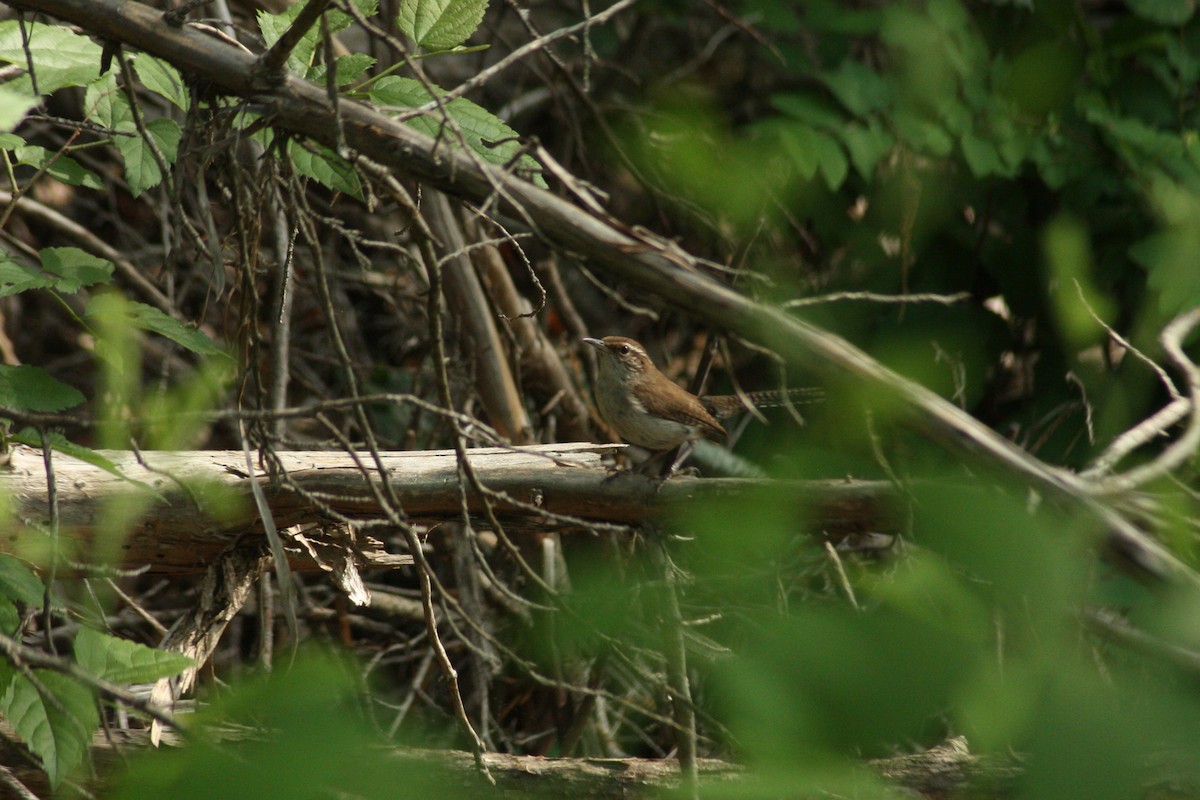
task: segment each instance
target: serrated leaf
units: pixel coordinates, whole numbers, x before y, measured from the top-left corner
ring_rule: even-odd
[[[64,293],[74,293],[83,287],[111,281],[114,265],[111,261],[95,256],[75,247],[54,247],[42,249],[39,253],[43,269],[58,278],[54,283],[54,288]]]
[[[8,554],[0,554],[0,596],[19,601],[32,606],[41,605],[44,599],[44,586],[42,582],[24,562]],[[11,636],[11,631],[4,627],[0,619],[0,629]]]
[[[82,760],[93,732],[99,724],[98,712],[91,692],[78,682],[62,674],[45,670],[35,670],[33,675],[54,700],[48,702],[25,675],[16,674],[0,700],[0,710],[17,734],[41,760],[52,786],[57,786]]]
[[[170,64],[147,54],[138,54],[134,63],[136,73],[145,87],[162,96],[180,109],[186,109],[188,104],[188,93],[179,72]]]
[[[175,675],[192,665],[193,660],[180,654],[156,649],[128,640],[113,636],[86,627],[80,629],[74,644],[74,655],[80,666],[93,674],[117,684],[146,683]]]
[[[362,189],[357,175],[351,165],[331,150],[315,143],[308,143],[307,147],[291,140],[288,145],[289,155],[297,171],[302,175],[317,181],[331,189],[348,194],[357,198],[362,199]]]
[[[487,0],[401,0],[397,18],[398,27],[419,46],[429,50],[448,50],[462,44],[479,26],[487,6]]]
[[[33,289],[45,288],[54,285],[53,277],[29,269],[8,258],[5,254],[0,253],[0,297],[10,296]]]
[[[162,179],[162,173],[150,147],[141,135],[116,137],[115,143],[124,157],[126,177],[131,194],[136,198],[144,191],[157,185]],[[174,163],[181,138],[181,131],[177,123],[167,118],[159,118],[146,123],[146,131],[153,139],[168,166]]]
[[[135,130],[133,116],[126,97],[122,90],[117,86],[115,73],[110,71],[87,85],[85,96],[84,107],[87,119],[104,127],[116,130]]]
[[[69,156],[53,154],[41,146],[23,146],[13,150],[17,162],[40,169],[45,168],[47,175],[66,184],[96,189],[102,188],[104,184],[96,174],[85,168]]]
[[[29,51],[37,72],[38,91],[44,96],[66,86],[83,86],[95,80],[99,74],[101,47],[86,36],[78,35],[65,27],[35,23],[25,23],[29,36]],[[6,61],[27,69],[27,60],[20,27],[16,18],[0,22],[0,61]],[[27,75],[12,84],[17,90],[32,86]]]
[[[464,98],[457,98],[444,106],[450,118],[462,132],[467,147],[478,154],[488,163],[508,166],[522,149],[517,132],[497,117],[476,104]],[[418,80],[389,75],[375,84],[369,94],[373,102],[384,107],[412,108],[423,106],[433,98]],[[458,137],[444,133],[444,122],[434,115],[423,115],[406,120],[406,124],[434,138],[442,137],[447,141],[458,143]],[[539,186],[545,187],[540,164],[529,155],[521,155],[517,162],[518,171]]]
[[[273,46],[292,24],[297,16],[304,7],[305,3],[294,3],[279,14],[272,14],[261,9],[258,13],[259,28],[268,47]],[[289,53],[286,65],[288,70],[294,74],[305,76],[312,62],[320,29],[320,25],[314,25]]]
[[[363,75],[368,69],[376,63],[376,59],[368,54],[360,53],[353,53],[337,58],[336,62],[335,83],[340,86],[353,82]],[[325,65],[317,65],[310,70],[309,76],[312,81],[324,85],[326,70]]]
[[[305,4],[296,2],[277,15],[259,10],[257,17],[260,30],[268,47],[272,46],[293,23]],[[321,32],[321,25],[314,25],[306,33],[289,54],[286,66],[289,71],[300,76],[307,76],[312,65]],[[353,18],[339,10],[331,8],[325,12],[328,30],[333,34],[345,29],[353,22]],[[378,10],[378,0],[353,0],[354,6],[364,18],[374,17]]]
[[[21,93],[5,87],[0,87],[0,131],[10,131],[20,124],[29,110],[37,104],[37,99],[27,94]]]
[[[134,328],[159,334],[200,355],[227,355],[206,334],[194,327],[172,318],[157,308],[139,302],[125,300],[120,305],[123,321]],[[97,295],[88,302],[85,315],[91,318],[97,314],[98,304],[105,306],[105,314],[113,304],[102,295]]]
[[[86,399],[79,391],[57,380],[41,367],[24,365],[18,366],[0,365],[0,406],[18,410],[46,412],[56,412],[81,404]]]

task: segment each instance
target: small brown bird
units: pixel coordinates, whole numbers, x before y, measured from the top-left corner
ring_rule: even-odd
[[[586,338],[582,340],[600,351],[599,372],[595,393],[598,410],[606,422],[627,442],[655,451],[668,450],[701,437],[718,439],[728,435],[718,420],[747,410],[746,400],[735,395],[698,397],[680,387],[657,369],[641,344],[626,337],[609,336],[602,339]],[[745,398],[755,405],[772,406],[787,403],[781,391],[750,392]],[[798,402],[806,402],[820,396],[819,390],[800,389],[787,391],[787,397]]]

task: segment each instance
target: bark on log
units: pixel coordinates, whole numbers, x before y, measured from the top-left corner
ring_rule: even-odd
[[[838,481],[787,482],[738,479],[673,478],[664,482],[627,472],[615,473],[602,467],[601,456],[623,446],[578,443],[514,448],[483,448],[467,451],[482,484],[505,499],[493,500],[493,509],[511,531],[578,529],[564,515],[582,522],[632,524],[707,500],[750,496],[780,499],[796,509],[796,527],[845,535],[889,528],[887,509],[895,493],[887,483]],[[60,536],[79,545],[78,561],[90,561],[88,554],[103,556],[108,537],[100,528],[109,504],[121,501],[142,504],[127,536],[119,545],[119,559],[101,558],[131,568],[146,566],[157,572],[197,572],[206,567],[238,537],[264,536],[251,499],[244,454],[239,451],[142,452],[139,460],[131,452],[101,451],[119,469],[120,475],[61,453],[54,456]],[[358,454],[357,460],[343,452],[279,452],[288,480],[272,482],[263,470],[253,477],[263,486],[277,528],[311,526],[304,536],[317,546],[344,547],[346,534],[321,529],[338,528],[329,512],[355,520],[383,518],[367,483],[380,479],[369,453]],[[485,498],[462,482],[453,451],[385,452],[381,461],[412,523],[431,524],[461,517],[464,491],[470,512],[482,512]],[[17,552],[36,547],[50,519],[47,483],[41,451],[18,445],[0,475],[0,494],[13,498],[18,524],[0,533],[0,552]],[[384,553],[367,553],[359,566],[391,566]],[[295,566],[310,569],[315,564],[297,551]],[[324,509],[307,498],[318,498]]]

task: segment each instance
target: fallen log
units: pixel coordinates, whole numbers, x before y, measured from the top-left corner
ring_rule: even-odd
[[[452,450],[381,453],[379,468],[369,453],[319,452],[278,452],[273,473],[260,462],[253,475],[247,475],[245,455],[239,451],[141,452],[99,451],[114,470],[56,452],[52,459],[59,538],[73,549],[73,561],[171,573],[201,572],[238,539],[266,536],[252,498],[251,481],[261,484],[276,528],[302,532],[305,540],[288,553],[297,569],[313,569],[322,547],[344,549],[350,536],[360,567],[385,567],[407,562],[408,556],[386,553],[380,543],[357,535],[362,522],[387,520],[371,484],[387,475],[409,523],[426,527],[462,518],[463,511],[482,516],[487,505],[508,531],[576,531],[599,525],[632,525],[669,516],[677,510],[720,499],[757,498],[785,502],[796,509],[797,528],[839,536],[890,529],[888,508],[893,504],[895,488],[883,482],[674,478],[664,481],[606,468],[601,458],[621,445],[567,444],[482,448],[467,451],[478,485],[465,479]],[[0,532],[0,551],[26,556],[44,550],[51,525],[51,496],[41,451],[17,445],[0,474],[0,494],[10,498],[17,523]],[[123,530],[110,530],[114,518],[123,523]]]

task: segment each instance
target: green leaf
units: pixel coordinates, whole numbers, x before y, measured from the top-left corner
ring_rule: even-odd
[[[163,336],[191,351],[203,355],[227,355],[206,334],[192,326],[179,321],[169,316],[157,308],[135,301],[124,301],[121,306],[124,322],[135,329],[149,331]],[[105,313],[112,304],[102,295],[98,295],[89,300],[85,313],[86,317],[95,317],[100,305],[106,306]]]
[[[448,50],[462,44],[479,26],[487,6],[487,0],[401,0],[397,18],[398,27],[419,46],[429,50]]]
[[[819,128],[836,130],[846,123],[844,115],[824,99],[804,94],[785,94],[771,96],[771,104],[781,112],[792,118]]]
[[[821,77],[829,89],[841,104],[852,113],[862,117],[884,109],[890,104],[893,92],[887,81],[874,70],[858,61],[848,58],[842,62],[836,71],[829,71],[822,73]]]
[[[73,293],[84,287],[111,281],[114,265],[111,261],[95,256],[75,247],[54,247],[42,249],[39,253],[44,271],[59,277],[53,284],[56,290],[66,293]]]
[[[257,16],[260,30],[268,47],[273,46],[292,24],[305,5],[304,3],[294,3],[278,14],[272,14],[264,10],[259,10]],[[294,74],[302,76],[306,75],[312,61],[320,28],[320,25],[314,25],[289,54],[286,64],[288,70]]]
[[[915,150],[924,154],[942,157],[949,155],[954,148],[954,140],[939,124],[914,114],[901,112],[896,114],[894,118],[896,129],[902,139]]]
[[[839,133],[842,142],[845,146],[854,167],[863,178],[871,178],[878,162],[887,155],[895,144],[895,138],[877,123],[872,122],[867,125],[852,123],[844,127]]]
[[[335,83],[340,86],[356,81],[372,66],[376,63],[376,58],[363,53],[353,53],[337,58],[336,63]],[[325,65],[317,65],[309,72],[309,77],[313,82],[324,85],[326,70]]]
[[[23,561],[7,554],[0,554],[0,595],[32,606],[40,606],[44,600],[44,584]],[[10,636],[12,632],[0,624],[0,629]]]
[[[0,133],[0,149],[6,149],[11,150],[26,144],[26,140],[20,136],[12,133]]]
[[[161,171],[152,151],[144,138],[139,135],[130,137],[122,136],[116,138],[116,144],[124,158],[126,176],[131,193],[135,198],[144,191],[157,185],[162,179]],[[173,164],[176,157],[181,136],[181,131],[177,123],[167,118],[159,118],[146,123],[147,132],[153,139],[164,159],[168,165]]]
[[[147,683],[175,675],[192,665],[193,660],[180,654],[159,650],[128,640],[106,634],[84,626],[79,631],[74,642],[74,655],[81,667],[96,675],[116,684]]]
[[[107,128],[118,130],[135,130],[132,113],[124,92],[117,86],[115,72],[109,71],[88,85],[85,94],[84,107],[88,120]]]
[[[985,177],[990,175],[1005,174],[1007,171],[998,151],[992,141],[976,134],[972,131],[965,131],[960,140],[960,146],[965,160],[972,173],[977,177]]]
[[[169,63],[148,54],[138,54],[134,62],[135,70],[143,85],[152,91],[162,96],[180,109],[186,109],[188,104],[188,92],[178,71]]]
[[[1185,25],[1192,17],[1196,8],[1195,0],[1128,0],[1128,6],[1134,14],[1156,24],[1175,27]]]
[[[310,142],[306,146],[291,140],[288,144],[288,152],[296,169],[300,174],[317,181],[333,190],[348,194],[360,199],[363,197],[361,185],[357,175],[352,166],[330,149]]]
[[[14,149],[14,156],[18,163],[24,164],[40,169],[45,167],[47,175],[66,184],[95,189],[103,188],[104,184],[96,174],[85,168],[69,156],[63,155],[56,156],[41,146],[24,146]]]
[[[806,180],[810,179],[819,171],[831,189],[837,190],[845,179],[848,169],[848,162],[845,154],[835,139],[827,134],[801,123],[787,123],[779,125],[777,130],[780,135],[784,150],[796,167],[800,176]]]
[[[1200,304],[1200,271],[1196,270],[1195,255],[1200,249],[1200,231],[1194,226],[1181,226],[1155,233],[1131,246],[1128,251],[1131,258],[1147,270],[1147,284],[1157,292],[1159,309],[1165,316],[1173,316],[1184,309]]]
[[[9,131],[15,128],[24,118],[29,109],[37,104],[37,99],[31,96],[17,92],[5,87],[0,87],[0,131]]]
[[[10,602],[0,602],[0,632],[10,637],[15,635],[20,626],[20,615],[14,603]],[[0,677],[0,695],[7,691],[7,681]],[[0,668],[8,666],[8,662],[4,659],[0,659]]]
[[[286,64],[288,70],[296,75],[312,77],[308,72],[312,66],[321,32],[321,25],[314,25],[306,33],[290,53]],[[273,46],[293,23],[305,4],[296,2],[279,14],[271,14],[265,11],[259,11],[257,19],[264,39],[268,47]],[[353,17],[335,9],[326,11],[327,26],[331,34],[344,30],[353,22]],[[368,18],[376,15],[378,10],[378,0],[353,0],[354,6],[363,17]]]
[[[23,366],[0,365],[0,406],[18,410],[46,412],[57,412],[83,403],[85,398],[79,391],[57,380],[41,367],[22,365]]]
[[[54,285],[54,279],[25,267],[10,259],[4,253],[0,253],[0,298],[15,295],[33,289],[45,288]]]
[[[20,626],[21,616],[13,601],[0,599],[0,631],[10,637],[15,636]],[[0,658],[0,697],[4,696],[8,691],[13,680],[17,673],[15,668],[6,658]]]
[[[497,117],[476,104],[464,98],[457,98],[445,106],[451,120],[462,131],[466,146],[491,164],[509,165],[522,148],[516,132]],[[418,80],[389,75],[377,82],[368,95],[378,105],[385,107],[412,108],[424,105],[433,98]],[[431,113],[406,120],[406,124],[434,138],[440,137],[457,144],[459,138],[445,129],[444,121],[439,118],[441,111],[437,109]],[[540,164],[529,155],[521,155],[517,161],[517,172],[541,187],[545,187]]]
[[[84,86],[98,78],[102,48],[87,37],[76,34],[65,27],[28,22],[25,27],[29,34],[29,51],[36,69],[38,90],[44,96],[66,86]],[[0,22],[0,59],[27,68],[27,58],[22,42],[21,30],[17,20],[10,19]],[[30,79],[25,77],[9,86],[26,89],[31,87]]]
[[[93,732],[100,722],[95,702],[90,691],[78,682],[62,674],[46,670],[35,670],[33,675],[53,700],[48,702],[26,675],[16,674],[0,700],[0,710],[17,734],[41,760],[52,787],[56,786],[82,761]]]

